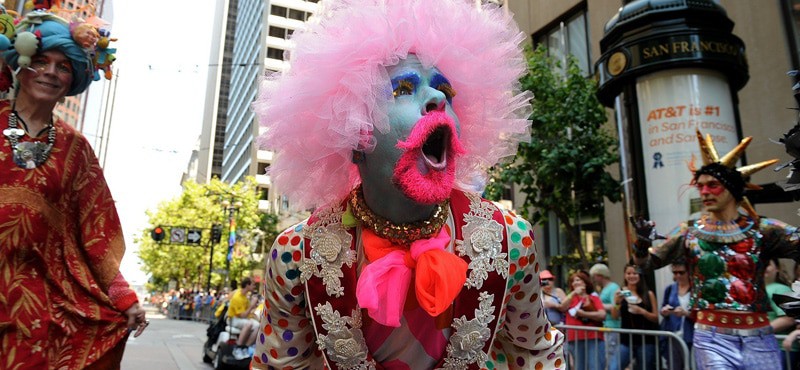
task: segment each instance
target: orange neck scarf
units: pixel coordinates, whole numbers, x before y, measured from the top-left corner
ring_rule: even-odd
[[[400,246],[378,236],[370,230],[362,229],[362,242],[366,256],[370,263],[364,267],[358,280],[356,294],[359,305],[367,310],[371,318],[382,325],[399,327],[404,305],[412,277],[414,278],[416,298],[421,308],[434,317],[445,311],[453,302],[466,282],[468,265],[463,259],[445,250],[450,241],[450,237],[443,227],[437,235],[429,239],[423,239],[412,242],[410,247]]]

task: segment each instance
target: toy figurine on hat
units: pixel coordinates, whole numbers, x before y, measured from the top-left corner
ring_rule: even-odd
[[[99,80],[98,69],[103,70],[106,77],[111,78],[110,64],[116,59],[114,55],[116,49],[108,48],[108,42],[116,39],[110,39],[108,29],[98,28],[97,22],[89,22],[76,18],[71,22],[40,8],[50,2],[35,2],[33,10],[16,21],[4,8],[0,7],[0,51],[5,50],[3,54],[6,60],[6,66],[0,78],[0,91],[6,91],[13,85],[8,78],[8,67],[14,76],[23,68],[30,68],[31,57],[40,52],[52,49],[60,50],[69,58],[73,68],[73,85],[67,95],[75,95],[84,91],[93,80]],[[59,2],[54,2],[53,7]]]
[[[274,184],[297,210],[315,208],[310,218],[286,230],[277,238],[264,271],[266,306],[252,364],[254,368],[311,368],[370,369],[377,368],[446,369],[564,368],[563,335],[549,324],[540,297],[539,266],[532,228],[526,220],[480,197],[490,168],[503,158],[515,155],[518,142],[528,138],[531,92],[520,92],[518,80],[528,69],[520,45],[526,38],[506,11],[492,4],[480,5],[472,0],[323,0],[305,29],[294,32],[288,70],[265,81],[254,108],[265,131],[260,143],[277,154],[270,170]]]

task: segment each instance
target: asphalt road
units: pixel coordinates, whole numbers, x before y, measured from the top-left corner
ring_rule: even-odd
[[[150,324],[144,333],[137,338],[130,337],[127,342],[122,364],[122,370],[210,370],[214,368],[210,365],[202,362],[202,346],[206,339],[207,324],[189,321],[171,320],[160,314],[150,307],[145,307]]]

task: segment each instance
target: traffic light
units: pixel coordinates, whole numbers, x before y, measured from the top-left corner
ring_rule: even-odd
[[[151,236],[154,241],[159,242],[163,241],[166,235],[166,233],[165,229],[159,226],[159,227],[154,228],[151,232]]]
[[[211,233],[211,243],[216,244],[220,243],[222,235],[222,225],[220,224],[215,224],[212,226]]]

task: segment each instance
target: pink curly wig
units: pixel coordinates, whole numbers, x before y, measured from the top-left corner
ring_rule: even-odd
[[[264,149],[274,151],[276,155],[270,174],[278,192],[287,196],[294,209],[305,209],[340,201],[361,181],[352,159],[352,150],[371,151],[375,146],[372,130],[389,131],[387,107],[393,97],[386,67],[394,65],[411,53],[415,54],[426,68],[435,66],[445,75],[457,93],[451,102],[460,122],[462,143],[466,152],[457,164],[456,187],[470,191],[482,191],[487,179],[487,170],[502,159],[515,155],[519,141],[529,140],[530,92],[519,92],[518,78],[527,71],[520,44],[526,39],[509,14],[492,4],[477,8],[474,0],[322,0],[318,12],[303,31],[299,30],[292,36],[297,48],[289,54],[290,70],[265,78],[253,107],[266,131],[258,140]]]

